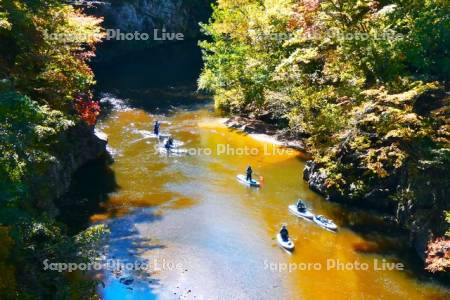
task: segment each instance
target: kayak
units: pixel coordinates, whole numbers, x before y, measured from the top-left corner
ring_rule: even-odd
[[[314,214],[313,214],[308,210],[303,211],[305,212],[301,212],[298,210],[296,205],[289,205],[289,211],[295,215],[299,217],[306,218],[304,219],[312,220],[314,218]]]
[[[318,225],[324,228],[332,231],[336,231],[338,228],[336,224],[332,221],[321,215],[319,216],[314,216],[313,221]]]
[[[242,175],[237,175],[237,180],[242,183],[248,186],[253,187],[260,187],[260,183],[254,179],[251,181],[246,180],[246,176],[241,174]]]
[[[277,236],[277,241],[280,246],[281,247],[289,251],[293,251],[295,247],[295,246],[292,240],[289,237],[288,241],[284,241],[282,238],[280,233],[278,233]]]

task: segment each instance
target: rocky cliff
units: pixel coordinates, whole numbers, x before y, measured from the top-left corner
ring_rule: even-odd
[[[167,31],[183,33],[186,38],[196,38],[200,34],[198,23],[207,20],[211,12],[210,6],[213,1],[203,0],[140,0],[118,1],[116,0],[102,5],[98,5],[91,11],[97,15],[105,18],[104,27],[112,29],[118,29],[124,32],[132,32],[137,31],[151,33],[155,29],[160,29],[165,28]]]
[[[206,22],[211,14],[211,0],[134,0],[121,1],[115,0],[107,2],[103,2],[89,9],[89,13],[96,16],[104,18],[103,27],[108,30],[125,34],[138,32],[141,38],[144,34],[148,34],[149,38],[144,37],[140,40],[122,40],[116,41],[116,37],[112,37],[101,44],[97,52],[96,62],[106,62],[111,61],[115,58],[125,56],[135,51],[149,48],[154,46],[177,42],[180,39],[172,40],[155,40],[155,30],[158,31],[157,38],[161,39],[161,33],[164,29],[168,34],[182,34],[182,40],[196,40],[201,36],[199,22]]]
[[[107,140],[96,136],[93,129],[81,120],[80,122],[69,128],[61,134],[57,144],[51,150],[54,159],[50,162],[42,166],[37,166],[27,180],[31,190],[32,199],[36,201],[33,205],[37,208],[52,212],[54,209],[53,201],[63,195],[68,189],[71,183],[72,175],[81,167],[87,163],[96,159],[103,158],[107,159],[108,155],[106,148]]]

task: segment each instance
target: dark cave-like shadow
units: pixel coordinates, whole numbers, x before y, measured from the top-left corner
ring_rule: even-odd
[[[353,246],[353,250],[363,255],[379,255],[385,258],[391,258],[405,266],[405,273],[411,278],[420,282],[425,283],[437,282],[449,287],[448,279],[434,276],[424,269],[424,262],[415,251],[411,248],[408,233],[397,225],[392,215],[380,211],[358,208],[343,204],[337,204],[331,209],[330,214],[334,220],[338,220],[342,227],[351,230],[363,238],[366,242],[356,243]]]
[[[108,160],[103,158],[90,162],[81,168],[73,175],[71,185],[67,193],[56,202],[59,213],[57,217],[58,221],[66,225],[69,234],[75,234],[89,227],[90,223],[90,217],[94,214],[104,212],[104,210],[100,205],[107,200],[109,194],[118,190],[119,187],[116,181],[114,171],[110,168]]]
[[[116,97],[122,99],[131,107],[141,109],[151,113],[170,114],[173,107],[184,106],[188,107],[199,103],[204,104],[211,101],[211,96],[197,92],[197,82],[202,66],[201,51],[196,41],[186,41],[133,52],[133,53],[124,57],[118,57],[106,62],[98,62],[93,64],[97,82],[96,89],[96,98],[101,98],[102,93],[108,92]],[[107,105],[103,108],[105,116],[110,109]]]
[[[97,85],[101,90],[124,89],[137,89],[142,90],[148,88],[157,88],[184,85],[195,83],[200,73],[202,62],[201,50],[198,46],[196,41],[187,41],[183,42],[172,43],[147,49],[135,51],[127,55],[114,58],[105,62],[94,62],[92,66],[96,75]],[[101,56],[101,48],[98,56]]]

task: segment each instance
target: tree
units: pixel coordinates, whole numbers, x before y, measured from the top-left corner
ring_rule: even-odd
[[[93,17],[86,16],[82,11],[65,4],[61,1],[33,1],[3,0],[0,4],[0,15],[5,25],[0,27],[0,58],[0,79],[8,81],[13,89],[31,98],[41,104],[45,104],[55,109],[69,111],[76,96],[82,94],[89,94],[89,90],[94,83],[93,74],[87,63],[94,54],[95,44],[99,42],[103,36],[99,23],[103,20]]]

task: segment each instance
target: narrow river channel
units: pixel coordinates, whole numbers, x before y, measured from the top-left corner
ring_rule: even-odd
[[[355,211],[326,201],[310,190],[301,177],[305,161],[302,153],[279,147],[225,127],[210,102],[194,105],[165,107],[134,105],[143,101],[137,93],[129,102],[114,94],[103,94],[104,101],[112,103],[112,110],[96,127],[109,136],[109,148],[115,161],[111,166],[118,187],[103,203],[103,212],[91,216],[91,223],[103,222],[109,225],[111,233],[106,256],[124,263],[142,262],[151,268],[146,271],[138,270],[106,271],[103,275],[105,286],[99,290],[105,300],[130,299],[445,299],[448,291],[424,278],[415,271],[415,263],[401,255],[401,247],[395,236],[384,236],[375,230],[378,223],[372,214]],[[314,212],[332,218],[341,227],[337,233],[330,232],[289,213],[287,206],[294,203],[301,197]],[[172,134],[176,140],[183,143],[181,148],[188,150],[189,155],[167,155],[158,151],[159,140],[150,136],[154,120],[162,121],[161,132]],[[253,166],[257,177],[264,179],[261,189],[250,189],[236,181],[236,175],[244,172],[249,163]],[[278,247],[275,238],[282,223],[286,223],[296,246],[295,252],[289,254]],[[389,270],[393,263],[404,263],[404,270]]]

